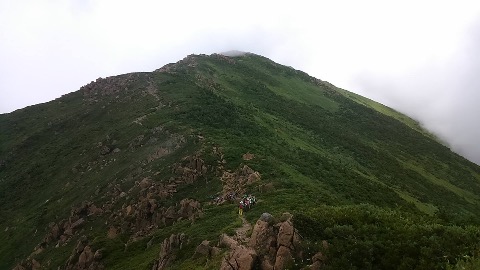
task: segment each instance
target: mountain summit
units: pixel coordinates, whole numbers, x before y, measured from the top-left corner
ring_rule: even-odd
[[[264,57],[249,53],[235,58],[226,54],[192,55],[152,72],[134,73],[99,79],[51,102],[0,115],[0,269],[329,269],[440,269],[475,265],[480,231],[480,167],[449,150],[411,119],[378,103],[334,86],[298,70],[278,64]]]

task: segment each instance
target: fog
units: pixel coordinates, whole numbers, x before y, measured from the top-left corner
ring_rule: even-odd
[[[478,76],[480,69],[480,20],[467,28],[467,34],[461,44],[447,57],[425,62],[407,71],[397,74],[391,73],[378,75],[373,72],[365,72],[357,76],[353,83],[357,88],[358,92],[362,94],[405,113],[418,121],[427,129],[436,135],[454,150],[480,165],[480,145],[477,141],[480,137],[480,107],[478,103],[480,99],[480,81]]]

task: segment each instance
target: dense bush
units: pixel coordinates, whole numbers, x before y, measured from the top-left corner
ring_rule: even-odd
[[[354,206],[323,206],[295,215],[295,224],[303,236],[315,241],[325,240],[330,244],[328,249],[324,251],[327,257],[327,269],[443,269],[450,263],[454,263],[459,258],[465,256],[473,256],[472,252],[478,247],[478,240],[480,236],[480,228],[470,226],[464,227],[443,224],[432,218],[422,217],[392,209],[375,207],[370,205],[358,205]]]

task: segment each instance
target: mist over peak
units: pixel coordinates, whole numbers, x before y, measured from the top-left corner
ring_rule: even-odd
[[[221,52],[220,54],[225,56],[232,57],[233,57],[243,56],[250,53],[242,51],[236,50],[231,50],[229,51]]]

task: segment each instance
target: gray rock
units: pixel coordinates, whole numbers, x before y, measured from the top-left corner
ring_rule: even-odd
[[[260,218],[260,220],[267,222],[269,222],[273,221],[273,216],[271,214],[267,213],[263,213]]]

